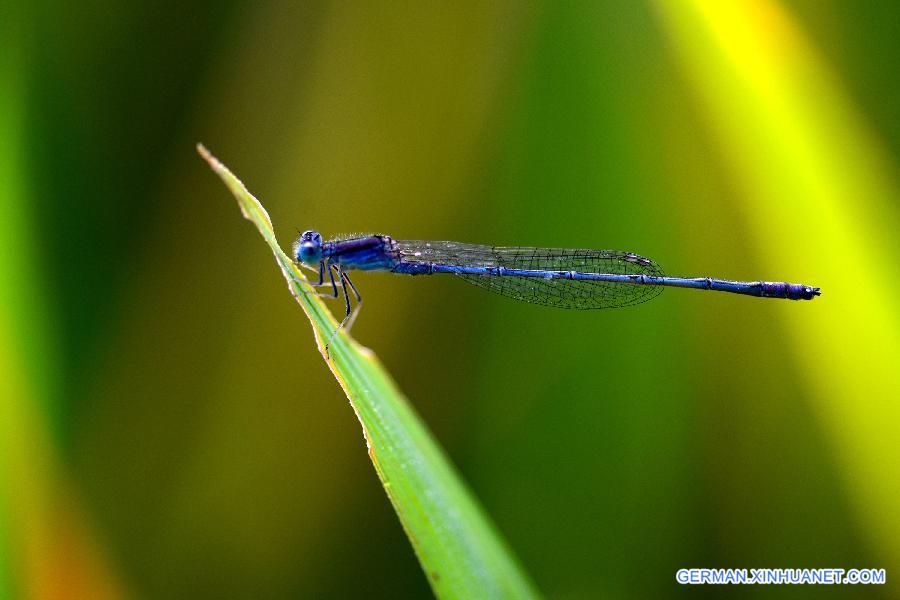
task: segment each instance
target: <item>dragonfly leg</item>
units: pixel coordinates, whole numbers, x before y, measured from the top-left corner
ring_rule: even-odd
[[[313,288],[331,286],[334,291],[329,293],[313,292],[302,292],[305,294],[309,294],[324,298],[339,298],[336,288],[340,283],[336,284],[332,276],[330,283],[325,281],[324,277],[325,265],[325,261],[324,260],[319,263],[319,268],[313,267],[300,263],[300,266],[313,272],[318,273],[319,278],[318,282],[307,281],[308,285]]]
[[[338,326],[331,335],[325,346],[326,357],[329,356],[328,350],[336,335],[345,327],[349,330],[359,311],[362,299],[358,291],[349,279],[346,273],[341,270],[339,266],[332,266],[338,273],[341,284],[343,290],[346,310],[344,317]],[[355,308],[351,309],[351,302],[348,288],[352,289],[357,300]]]
[[[345,328],[347,332],[349,332],[361,308],[362,302],[362,297],[355,286],[350,279],[348,274],[342,271],[341,276],[347,287],[349,287],[353,292],[356,298],[356,305],[353,310],[351,315],[345,318],[346,322]]]
[[[337,285],[334,278],[333,269],[337,267],[329,264],[326,268],[324,261],[321,264],[323,269],[327,268],[329,275],[330,281],[333,291],[333,298],[339,298],[338,292]],[[346,290],[345,293],[346,296]]]

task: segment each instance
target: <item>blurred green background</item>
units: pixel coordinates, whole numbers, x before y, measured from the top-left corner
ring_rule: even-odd
[[[353,335],[378,354],[463,474],[542,591],[555,598],[769,595],[773,588],[683,588],[673,577],[683,567],[886,567],[887,587],[791,589],[791,596],[899,597],[900,555],[900,268],[898,166],[900,158],[900,3],[794,0],[493,3],[90,2],[13,2],[0,6],[0,594],[15,598],[330,597],[423,597],[430,590],[366,455],[359,424],[312,342],[309,325],[288,293],[267,249],[193,148],[201,140],[237,173],[267,206],[285,247],[297,229],[317,228],[326,236],[361,231],[504,245],[595,247],[634,251],[658,260],[670,274],[796,281],[822,286],[823,297],[800,304],[673,289],[637,308],[586,313],[521,305],[445,277],[404,278],[372,273],[354,278],[367,300]]]

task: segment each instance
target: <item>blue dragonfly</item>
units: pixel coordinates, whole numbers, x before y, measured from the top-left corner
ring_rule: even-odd
[[[344,328],[349,330],[361,307],[362,297],[348,275],[349,271],[383,271],[408,275],[452,274],[470,283],[507,297],[531,303],[566,309],[595,309],[621,307],[638,304],[656,297],[665,286],[728,292],[758,297],[797,300],[809,300],[821,294],[820,288],[801,284],[762,281],[746,282],[703,277],[687,278],[665,276],[659,265],[650,259],[626,251],[524,247],[499,247],[447,241],[422,241],[396,240],[387,235],[369,235],[324,241],[319,231],[302,232],[293,245],[293,258],[298,264],[319,273],[315,287],[330,286],[333,293],[320,295],[339,298],[338,287],[342,289],[346,309],[344,317],[326,345],[326,351],[337,332]],[[350,291],[356,298],[355,308],[351,307]]]

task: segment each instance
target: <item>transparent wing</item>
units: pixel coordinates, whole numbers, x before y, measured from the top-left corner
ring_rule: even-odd
[[[559,271],[573,271],[589,273],[664,275],[662,269],[651,260],[632,253],[615,251],[525,247],[495,247],[447,241],[407,241],[397,240],[400,261],[408,263],[430,263],[453,266],[498,267],[517,269]],[[594,281],[532,277],[455,274],[468,282],[513,299],[537,304],[572,309],[592,309],[628,306],[652,299],[662,291],[661,286]]]

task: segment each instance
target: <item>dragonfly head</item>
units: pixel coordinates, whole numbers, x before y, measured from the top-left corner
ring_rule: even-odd
[[[301,233],[293,246],[293,253],[296,261],[310,266],[318,265],[322,258],[323,251],[321,234],[315,231],[309,230]]]

